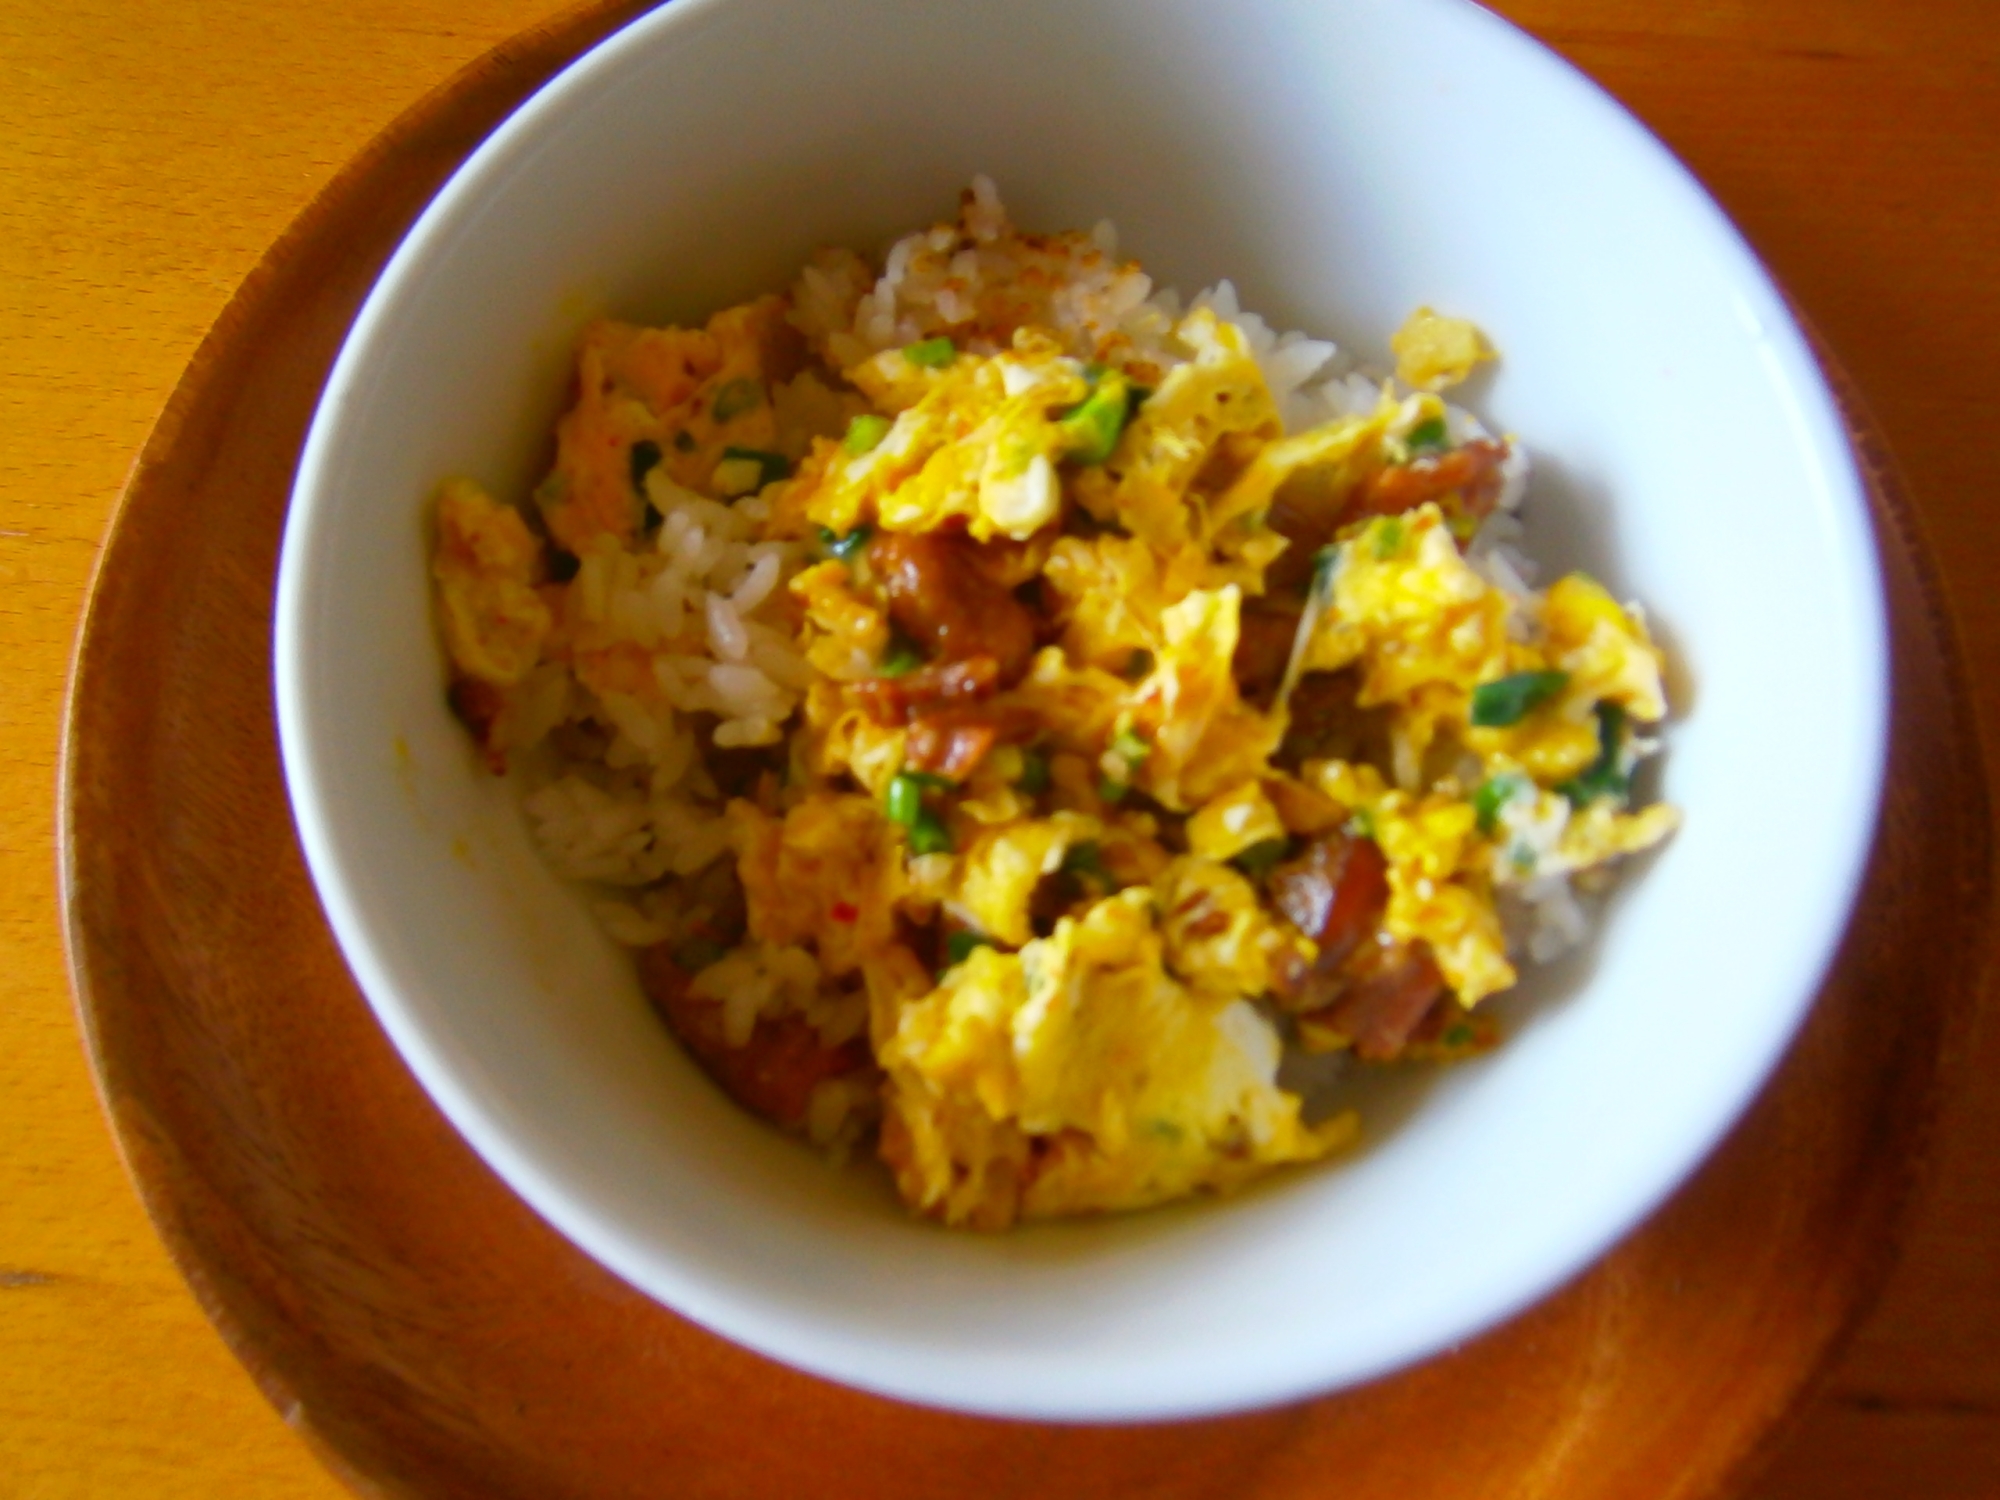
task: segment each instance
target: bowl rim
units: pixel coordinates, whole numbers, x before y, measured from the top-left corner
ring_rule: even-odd
[[[534,151],[540,134],[630,58],[733,1],[677,0],[627,23],[582,53],[527,99],[468,154],[401,239],[362,303],[323,387],[294,476],[278,571],[273,664],[281,757],[296,826],[312,879],[344,958],[404,1063],[482,1160],[565,1237],[626,1281],[705,1327],[813,1373],[899,1399],[993,1415],[1062,1420],[1150,1420],[1212,1415],[1290,1400],[1367,1380],[1425,1358],[1507,1320],[1563,1285],[1635,1228],[1706,1159],[1763,1087],[1811,1008],[1852,918],[1881,815],[1889,726],[1888,634],[1882,568],[1857,460],[1843,433],[1835,445],[1805,444],[1854,500],[1835,515],[1843,558],[1866,581],[1855,625],[1869,690],[1857,693],[1849,745],[1865,785],[1866,817],[1856,817],[1842,846],[1840,900],[1829,908],[1799,1001],[1776,1025],[1772,1045],[1684,1152],[1679,1165],[1546,1273],[1487,1301],[1476,1319],[1319,1372],[1273,1372],[1239,1383],[1227,1394],[1152,1396],[1136,1401],[1119,1392],[1088,1408],[1049,1408],[1019,1395],[991,1402],[968,1390],[941,1396],[927,1379],[914,1383],[813,1339],[659,1265],[605,1226],[499,1124],[403,1006],[397,987],[376,954],[372,926],[351,894],[354,873],[337,846],[303,668],[312,648],[304,540],[320,516],[330,454],[398,290],[479,206],[483,194]],[[1414,0],[1414,4],[1495,30],[1501,45],[1523,49],[1559,85],[1578,92],[1627,137],[1620,151],[1629,163],[1677,186],[1710,240],[1783,318],[1768,344],[1791,396],[1830,413],[1839,410],[1832,389],[1783,293],[1755,250],[1678,157],[1621,104],[1574,65],[1519,27],[1470,0]]]

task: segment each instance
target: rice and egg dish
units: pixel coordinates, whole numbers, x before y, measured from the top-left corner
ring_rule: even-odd
[[[872,1140],[913,1210],[970,1227],[1155,1203],[1333,1153],[1358,1126],[1279,1083],[1285,1053],[1446,1062],[1493,1045],[1488,998],[1583,935],[1576,891],[1673,828],[1671,808],[1628,808],[1630,776],[1666,710],[1659,657],[1638,614],[1581,574],[1534,592],[1511,545],[1527,460],[1439,396],[1492,354],[1470,323],[1420,310],[1396,337],[1397,379],[1368,379],[1321,341],[1270,332],[1223,284],[1184,307],[1117,254],[1109,229],[1047,236],[1017,232],[982,179],[952,221],[906,237],[880,263],[823,251],[791,287],[680,330],[599,322],[586,329],[550,475],[519,509],[458,478],[440,490],[433,567],[454,705],[496,770],[514,769],[539,843],[558,872],[585,883],[610,934],[635,949],[644,989],[693,1056],[749,1109],[839,1152]]]

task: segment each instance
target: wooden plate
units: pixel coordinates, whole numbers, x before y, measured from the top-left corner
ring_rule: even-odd
[[[1223,1421],[1131,1428],[1016,1425],[918,1410],[819,1382],[716,1339],[642,1297],[572,1249],[498,1182],[434,1110],[392,1051],[342,965],[296,846],[275,745],[269,649],[274,565],[292,468],[325,371],[360,300],[407,223],[474,143],[551,72],[641,8],[621,0],[580,9],[501,48],[409,112],[325,190],[250,276],[196,356],[136,466],[96,583],[78,657],[64,755],[62,841],[68,933],[81,1013],[101,1087],[139,1191],[197,1296],[270,1398],[360,1490],[410,1496],[1088,1496],[1599,1497],[1712,1496],[1740,1480],[1880,1286],[1925,1145],[1939,1060],[1973,995],[1989,910],[1986,798],[1950,630],[1907,512],[1862,427],[1894,608],[1897,696],[1891,791],[1866,893],[1835,973],[1779,1075],[1716,1157],[1664,1209],[1576,1283],[1496,1332],[1410,1371],[1338,1397]]]

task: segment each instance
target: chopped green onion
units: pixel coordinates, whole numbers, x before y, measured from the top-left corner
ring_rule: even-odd
[[[1377,523],[1373,532],[1374,541],[1373,548],[1376,559],[1386,560],[1394,556],[1402,547],[1405,535],[1404,525],[1399,518],[1389,517]]]
[[[675,965],[687,974],[694,975],[714,964],[724,957],[727,950],[720,944],[706,938],[694,938],[675,949],[672,955]]]
[[[1114,804],[1121,802],[1131,790],[1130,783],[1115,780],[1107,776],[1102,776],[1099,780],[1097,791],[1101,801]]]
[[[1503,772],[1487,779],[1477,790],[1473,800],[1478,830],[1484,835],[1491,837],[1497,829],[1501,811],[1516,796],[1531,785],[1527,777],[1515,772]]]
[[[1282,836],[1257,842],[1238,852],[1231,861],[1242,871],[1254,879],[1262,879],[1289,853],[1290,840]]]
[[[1065,440],[1069,456],[1086,465],[1102,464],[1111,457],[1129,415],[1129,405],[1126,381],[1115,373],[1107,373],[1095,386],[1085,400],[1060,418],[1057,425]]]
[[[1313,563],[1312,589],[1315,594],[1324,594],[1330,589],[1334,575],[1338,567],[1342,548],[1338,545],[1328,545],[1315,552]]]
[[[629,454],[630,476],[634,488],[643,494],[647,474],[662,461],[662,452],[658,444],[650,440],[641,439],[633,444]]]
[[[908,362],[921,368],[942,368],[952,363],[956,357],[956,348],[950,337],[938,336],[906,346],[902,351],[903,356]]]
[[[906,675],[924,665],[924,657],[913,642],[900,635],[893,635],[878,666],[879,676],[894,678]]]
[[[1558,669],[1515,673],[1475,687],[1471,699],[1470,721],[1473,726],[1492,728],[1508,727],[1518,723],[1532,710],[1556,695],[1568,684],[1568,674]]]
[[[966,960],[975,949],[994,946],[992,939],[983,933],[969,930],[954,930],[947,935],[945,945],[947,967],[954,967]]]
[[[865,413],[856,416],[851,420],[843,440],[843,449],[847,454],[858,457],[867,454],[880,444],[892,427],[891,419],[878,415]]]
[[[755,463],[760,471],[756,486],[759,490],[766,485],[788,477],[791,471],[791,462],[784,455],[769,451],[730,445],[723,450],[723,463]]]
[[[906,827],[912,827],[923,810],[923,786],[908,773],[899,773],[890,780],[885,793],[885,811],[890,820]]]
[[[823,549],[830,557],[847,562],[866,545],[872,534],[872,527],[864,523],[843,534],[835,532],[824,526],[818,528],[818,535]]]
[[[1137,732],[1128,727],[1114,737],[1109,747],[1112,754],[1132,767],[1144,761],[1150,752],[1150,746]]]
[[[1450,445],[1445,420],[1441,417],[1434,417],[1417,424],[1405,436],[1405,444],[1412,457],[1438,454],[1447,451]]]
[[[1443,1045],[1449,1048],[1459,1048],[1469,1045],[1474,1039],[1473,1029],[1467,1024],[1462,1022],[1449,1027],[1441,1038]]]
[[[1352,813],[1342,828],[1350,837],[1374,839],[1377,832],[1374,815],[1370,809],[1358,808]]]
[[[914,771],[905,769],[901,774],[916,782],[920,787],[929,790],[946,791],[955,790],[959,783],[946,776],[924,771]]]
[[[1069,847],[1064,854],[1059,870],[1061,874],[1094,882],[1107,889],[1114,883],[1101,861],[1101,846],[1094,841],[1083,841]]]
[[[569,583],[580,570],[580,560],[575,554],[559,548],[550,547],[547,561],[547,575],[553,583]]]
[[[1023,752],[1021,772],[1015,784],[1018,789],[1030,795],[1038,795],[1048,790],[1051,783],[1051,774],[1049,758],[1044,752],[1030,750]]]
[[[1592,765],[1558,789],[1576,806],[1581,808],[1602,797],[1612,797],[1622,802],[1629,793],[1629,778],[1620,767],[1627,712],[1617,703],[1602,700],[1596,706],[1599,729],[1600,753]]]
[[[952,851],[953,843],[949,830],[936,812],[928,808],[920,807],[909,827],[909,846],[912,853],[920,856],[935,853],[948,853]]]
[[[764,397],[762,383],[755,378],[746,377],[730,380],[718,390],[711,409],[714,421],[721,424],[763,405]]]

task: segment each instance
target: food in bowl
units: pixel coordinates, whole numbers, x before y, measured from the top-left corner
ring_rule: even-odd
[[[1630,807],[1632,776],[1666,714],[1661,657],[1638,612],[1580,573],[1535,592],[1516,543],[1527,456],[1440,396],[1494,355],[1471,323],[1419,309],[1393,341],[1397,376],[1372,380],[1323,341],[1271,332],[1224,283],[1185,306],[1116,253],[1112,232],[1021,233],[981,178],[952,220],[901,239],[878,266],[840,249],[816,256],[790,290],[718,312],[702,329],[590,325],[549,474],[523,509],[456,478],[440,490],[433,565],[453,706],[495,771],[515,770],[539,845],[558,872],[587,885],[608,932],[634,949],[643,988],[693,1057],[747,1109],[840,1153],[872,1141],[912,1210],[970,1228],[1155,1204],[1330,1155],[1359,1128],[1311,1057],[1359,1065],[1456,1062],[1495,1045],[1488,999],[1584,935],[1578,896],[1676,825],[1669,806]]]

